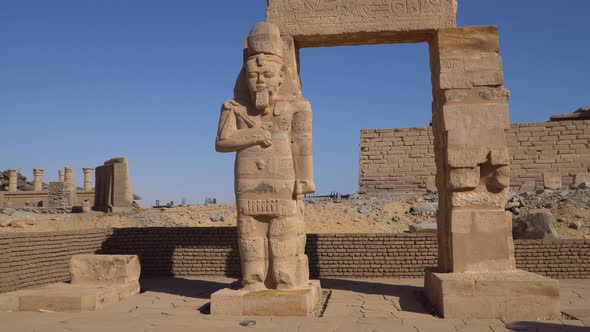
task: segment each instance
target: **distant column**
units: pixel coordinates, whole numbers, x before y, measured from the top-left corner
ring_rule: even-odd
[[[37,168],[33,170],[34,178],[34,191],[42,191],[43,189],[42,182],[42,178],[44,173],[44,169],[39,169]]]
[[[8,191],[11,192],[16,192],[17,190],[18,172],[20,171],[17,169],[10,169],[8,170],[9,174],[9,180]]]
[[[62,182],[63,183],[65,179],[64,170],[59,170],[58,172],[59,178],[58,182]]]
[[[64,182],[69,185],[73,186],[74,184],[74,177],[73,168],[70,166],[66,166],[64,169]]]
[[[92,189],[92,180],[94,169],[95,168],[83,168],[84,176],[84,190],[87,191],[91,191]]]

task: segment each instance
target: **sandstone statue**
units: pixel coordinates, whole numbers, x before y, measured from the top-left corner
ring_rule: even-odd
[[[283,42],[278,28],[271,23],[257,23],[249,34],[247,42],[247,56],[242,74],[248,91],[225,102],[222,106],[215,148],[219,152],[236,152],[235,169],[235,191],[238,216],[238,231],[242,273],[242,287],[250,291],[269,289],[288,290],[306,288],[309,282],[308,259],[304,252],[306,239],[305,232],[303,194],[315,192],[312,155],[312,116],[310,104],[304,97],[281,94],[287,69],[283,57]]]

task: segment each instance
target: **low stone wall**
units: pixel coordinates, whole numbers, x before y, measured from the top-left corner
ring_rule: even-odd
[[[69,281],[68,262],[72,255],[81,253],[136,254],[141,260],[143,276],[225,276],[238,277],[240,273],[239,254],[237,246],[235,228],[126,228],[122,229],[89,230],[66,232],[8,234],[0,235],[0,293],[46,283]],[[344,278],[373,277],[422,278],[425,266],[436,266],[437,247],[435,234],[308,234],[306,249],[310,264],[311,278]],[[515,240],[515,255],[518,268],[559,279],[572,278],[590,278],[590,240],[565,240],[551,241]]]

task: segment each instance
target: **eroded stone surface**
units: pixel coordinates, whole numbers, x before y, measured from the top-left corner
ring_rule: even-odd
[[[271,23],[257,23],[247,38],[245,62],[237,81],[234,99],[227,100],[222,107],[215,149],[220,152],[236,152],[235,175],[235,190],[238,215],[238,242],[240,251],[243,289],[252,292],[273,289],[290,292],[309,288],[308,259],[304,252],[306,239],[305,234],[303,195],[315,191],[313,172],[311,124],[311,108],[309,102],[301,96],[300,86],[294,70],[296,63],[292,40],[281,38],[279,29]],[[264,304],[274,304],[257,310],[243,309],[260,315],[267,309],[274,313],[281,310],[279,303],[272,302],[284,295],[279,292],[265,300]],[[211,300],[220,302],[242,296],[232,291],[225,291]],[[215,303],[214,308],[220,308],[220,304]],[[310,314],[299,310],[299,314]]]
[[[500,318],[508,320],[542,320],[559,319],[561,315],[560,310],[559,284],[556,280],[519,270],[505,272],[483,273],[437,273],[431,270],[427,270],[425,281],[425,291],[438,311],[446,318],[457,318],[461,319],[478,318]]]
[[[299,47],[309,47],[402,42],[413,42],[426,41],[430,33],[437,29],[456,26],[457,0],[449,0],[426,1],[422,0],[394,0],[390,1],[362,0],[325,0],[313,1],[291,0],[269,0],[266,15],[267,21],[276,24],[284,35],[294,37]]]
[[[128,163],[127,158],[123,157],[116,157],[105,162],[104,165],[97,167],[95,171],[95,192],[94,209],[99,211],[112,212],[110,211],[129,209],[133,207],[133,192],[130,179]]]
[[[141,270],[139,259],[136,255],[103,255],[81,254],[72,256],[70,263],[70,270],[71,284],[114,284],[136,282],[139,280]]]

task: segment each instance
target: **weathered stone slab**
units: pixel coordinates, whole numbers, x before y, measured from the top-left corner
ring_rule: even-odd
[[[562,182],[561,175],[558,171],[548,171],[543,174],[544,187],[547,189],[556,190],[560,190],[562,186]]]
[[[437,31],[437,48],[440,58],[444,59],[457,56],[464,56],[474,54],[481,56],[482,53],[490,52],[491,53],[498,53],[500,48],[499,45],[498,28],[495,26],[476,26],[472,27],[460,27],[449,29],[444,29]]]
[[[515,269],[514,251],[511,233],[511,214],[502,210],[497,211],[491,210],[463,210],[453,209],[451,219],[451,241],[454,254],[452,263],[454,272],[477,272],[500,271],[510,271]]]
[[[102,255],[83,254],[79,255],[75,255],[71,258],[70,265],[71,284],[118,284],[138,281],[141,271],[139,259],[136,255]]]
[[[71,311],[75,312],[86,311],[92,311],[100,309],[108,305],[117,303],[128,297],[139,294],[140,288],[139,281],[126,283],[105,285],[75,285],[60,283],[47,285],[37,288],[16,291],[0,295],[0,311],[37,311],[41,310],[58,311]]]
[[[479,103],[475,104],[452,104],[443,106],[443,119],[446,130],[461,130],[474,129],[483,130],[481,129],[492,130],[498,128],[505,129],[509,129],[509,113],[507,104],[487,103]],[[493,132],[491,138],[485,137],[486,140],[492,140],[497,137]]]
[[[284,36],[291,36],[295,38],[298,47],[311,47],[368,44],[400,42],[420,42],[427,41],[430,35],[436,30],[456,26],[457,0],[294,0],[269,0],[266,13],[266,20],[277,25]]]
[[[290,290],[286,291],[274,290],[248,291],[243,289],[239,290],[223,289],[216,292],[211,295],[211,314],[221,316],[310,316],[316,304],[321,297],[321,289],[319,281],[313,279],[307,288],[300,290]]]
[[[438,273],[434,270],[426,269],[425,292],[428,298],[438,312],[446,319],[469,319],[474,318],[483,319],[530,320],[544,320],[559,319],[561,315],[560,310],[559,281],[520,270],[509,272],[481,273]]]

